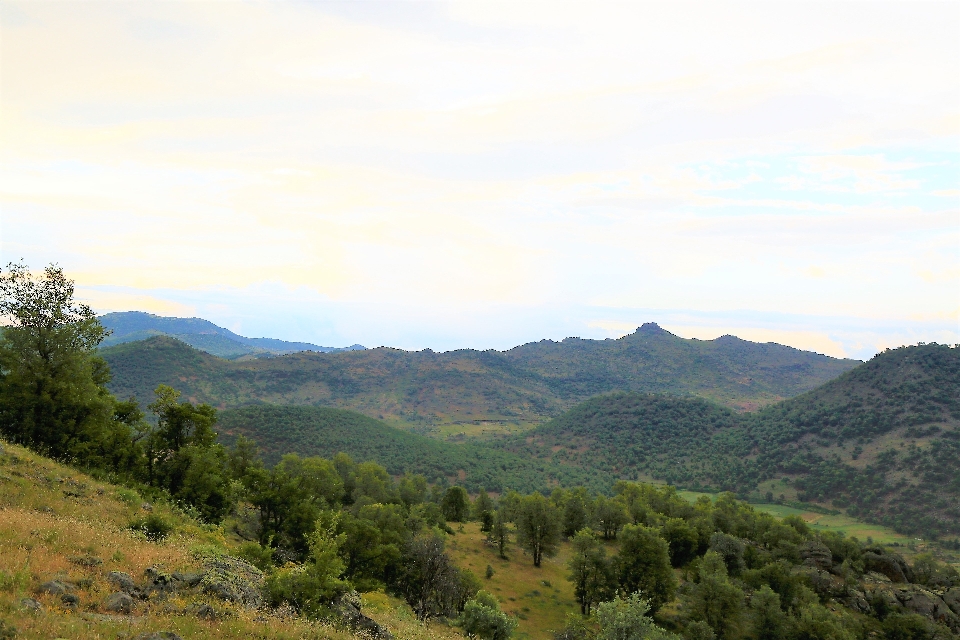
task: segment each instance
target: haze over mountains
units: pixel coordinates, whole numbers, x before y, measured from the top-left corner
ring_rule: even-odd
[[[303,351],[328,352],[365,349],[362,345],[355,344],[345,348],[326,347],[304,342],[292,342],[269,338],[246,338],[202,318],[189,318],[167,317],[136,311],[106,313],[99,318],[102,325],[113,333],[102,343],[105,347],[140,340],[159,335],[174,337],[196,348],[221,358],[234,359],[249,356],[253,357],[289,354]]]

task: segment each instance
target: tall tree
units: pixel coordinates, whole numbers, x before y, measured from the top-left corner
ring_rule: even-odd
[[[470,502],[469,497],[465,489],[459,486],[453,486],[446,491],[441,502],[441,506],[445,519],[449,522],[464,522],[468,519],[470,512]]]
[[[609,561],[606,556],[605,551],[598,541],[594,532],[585,527],[572,538],[573,553],[568,563],[569,572],[569,580],[573,583],[575,596],[581,607],[581,614],[588,617],[594,604],[608,599],[613,593],[615,585]]]
[[[555,505],[538,492],[524,497],[521,501],[516,515],[517,537],[517,543],[532,556],[534,565],[540,568],[543,555],[550,556],[556,554],[560,541],[560,522],[559,511]]]
[[[677,582],[671,566],[668,545],[658,534],[656,530],[642,525],[625,525],[620,537],[620,550],[616,559],[617,581],[622,592],[629,593],[640,591],[648,598],[651,612],[656,613],[663,605],[671,600],[676,592]]]
[[[39,449],[56,458],[68,458],[87,465],[106,467],[136,458],[131,425],[141,417],[132,407],[119,406],[104,386],[109,380],[109,368],[95,350],[107,334],[90,307],[74,300],[74,285],[57,265],[49,265],[40,277],[35,277],[24,264],[10,263],[0,275],[0,315],[4,323],[0,335],[0,432],[10,439]]]
[[[503,559],[507,559],[505,552],[509,542],[509,524],[502,510],[503,509],[499,509],[494,512],[490,528],[487,537],[491,542],[497,546],[499,557]]]

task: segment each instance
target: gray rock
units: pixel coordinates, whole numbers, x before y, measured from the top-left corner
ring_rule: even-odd
[[[890,554],[875,550],[869,550],[864,555],[864,567],[867,572],[875,572],[887,576],[892,582],[899,583],[905,583],[910,581],[911,570],[903,558],[897,554]]]
[[[832,555],[828,547],[816,540],[810,540],[799,548],[799,554],[803,564],[809,566],[825,571],[830,571],[833,566]]]
[[[195,587],[200,584],[203,576],[198,573],[189,572],[185,573],[177,572],[172,573],[172,579],[179,589],[183,587],[190,588]]]
[[[43,610],[43,606],[40,602],[35,599],[31,598],[23,598],[20,602],[21,606],[34,612],[40,612]]]
[[[146,580],[146,590],[149,592],[158,592],[165,593],[174,591],[176,587],[174,583],[173,576],[161,570],[160,568],[151,566],[147,568],[144,573]]]
[[[204,564],[205,572],[199,584],[203,592],[224,601],[239,603],[246,607],[257,608],[261,606],[263,600],[262,591],[264,580],[262,572],[252,565],[238,558],[227,556],[208,559]]]
[[[149,512],[153,510],[153,506],[149,503],[145,502],[141,504],[141,509]]]
[[[139,591],[131,576],[127,573],[116,571],[112,571],[107,574],[107,582],[116,587],[121,591],[131,595]]]
[[[99,558],[88,555],[86,556],[74,557],[70,557],[69,560],[72,563],[82,567],[93,568],[102,565],[103,561]]]
[[[902,588],[896,588],[894,594],[897,599],[907,611],[918,614],[945,625],[955,632],[960,631],[960,618],[947,605],[940,597],[933,593],[916,585],[909,585]]]
[[[62,595],[73,591],[74,587],[72,584],[57,580],[52,580],[42,584],[37,588],[37,592],[54,595]]]
[[[332,610],[339,615],[344,623],[353,630],[376,640],[393,640],[392,634],[378,623],[361,612],[361,601],[359,595],[355,590],[337,597],[332,604]]]
[[[201,603],[190,605],[185,611],[188,615],[192,615],[201,619],[213,621],[220,619],[222,617],[214,608],[207,604]]]
[[[146,632],[139,634],[132,639],[134,640],[183,640],[180,636],[173,632],[167,631],[156,631],[154,632]]]
[[[134,603],[133,598],[127,593],[121,591],[110,595],[105,602],[104,609],[109,612],[125,614],[129,615],[132,612]]]

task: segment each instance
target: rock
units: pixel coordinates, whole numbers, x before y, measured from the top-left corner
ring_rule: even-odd
[[[153,510],[153,508],[152,504],[145,502],[141,504],[141,509],[149,512]]]
[[[201,574],[190,572],[187,573],[175,572],[172,574],[172,578],[178,589],[179,588],[185,587],[189,588],[196,587],[201,581],[203,576]]]
[[[871,607],[864,592],[855,590],[851,590],[846,597],[842,599],[843,604],[851,609],[860,613],[867,614],[871,613]]]
[[[955,614],[960,615],[960,587],[954,587],[945,592],[942,597],[945,603]]]
[[[72,584],[57,580],[52,580],[42,584],[37,588],[37,592],[54,595],[61,595],[75,590]]]
[[[71,608],[75,608],[79,603],[79,597],[73,594],[67,593],[61,595],[61,602],[67,607]]]
[[[154,632],[146,632],[139,634],[132,639],[134,640],[183,640],[180,636],[173,632],[167,631],[156,631]]]
[[[107,574],[107,582],[115,586],[121,591],[130,595],[139,595],[140,591],[129,574],[117,571],[112,571]]]
[[[897,599],[907,611],[918,614],[945,625],[955,632],[960,631],[960,618],[947,605],[940,597],[933,593],[916,585],[906,585],[908,586],[895,588],[894,594]]]
[[[824,570],[811,566],[803,566],[797,569],[797,573],[806,577],[814,591],[823,598],[843,598],[848,596],[849,591],[843,579]]]
[[[864,555],[864,567],[866,571],[879,573],[889,578],[892,582],[899,583],[904,583],[909,582],[910,569],[903,558],[897,554],[889,554],[872,550],[868,550]]]
[[[174,591],[175,587],[173,577],[169,574],[156,567],[152,566],[146,569],[144,574],[147,581],[146,590],[149,592],[159,592],[164,593]]]
[[[825,571],[830,571],[833,566],[832,555],[828,547],[816,540],[810,540],[799,548],[799,554],[803,564],[809,566]]]
[[[25,608],[34,612],[40,612],[43,610],[43,606],[40,602],[35,599],[31,598],[24,598],[20,600],[20,605]]]
[[[134,603],[133,599],[128,593],[120,591],[110,595],[105,602],[104,609],[109,612],[118,613],[129,615],[132,611]]]
[[[391,633],[372,619],[362,614],[360,596],[355,590],[337,597],[332,604],[332,610],[339,615],[345,624],[353,630],[365,636],[378,640],[394,640]]]
[[[258,608],[262,603],[262,591],[264,580],[262,572],[252,565],[238,558],[227,556],[222,556],[207,560],[204,565],[205,572],[199,584],[203,592],[225,601],[239,603],[250,608]]]
[[[207,604],[201,603],[196,603],[189,606],[184,612],[201,619],[213,621],[220,619],[221,616],[214,608]]]

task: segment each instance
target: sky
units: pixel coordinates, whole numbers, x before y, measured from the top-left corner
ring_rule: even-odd
[[[77,294],[99,312],[141,310],[162,315],[202,317],[242,334],[343,346],[355,343],[411,349],[504,348],[542,339],[620,337],[651,321],[683,337],[710,339],[726,334],[861,360],[904,343],[960,341],[960,3],[798,2],[147,2],[4,2],[0,3],[0,262],[24,261],[35,270],[56,262],[77,282]]]

